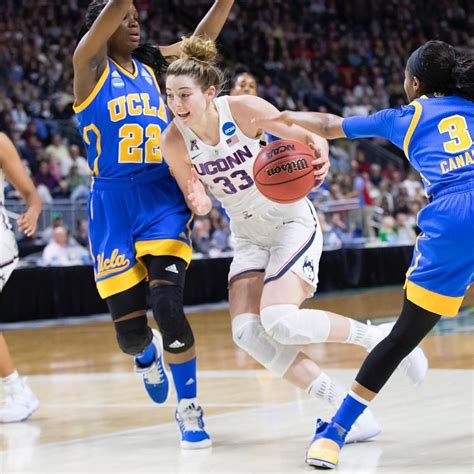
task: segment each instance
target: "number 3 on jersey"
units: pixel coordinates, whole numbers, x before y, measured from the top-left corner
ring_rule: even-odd
[[[439,122],[438,129],[441,134],[448,133],[451,140],[443,142],[445,152],[452,154],[458,154],[468,149],[472,146],[473,142],[472,138],[469,132],[466,120],[462,115],[454,115],[445,118]]]
[[[119,136],[121,139],[119,143],[119,163],[153,163],[157,164],[162,162],[162,155],[160,147],[161,130],[158,124],[149,124],[145,129],[141,126],[137,124],[125,124],[119,130]],[[142,147],[143,141],[145,146]]]

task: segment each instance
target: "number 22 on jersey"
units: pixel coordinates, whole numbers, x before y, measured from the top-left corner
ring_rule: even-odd
[[[119,143],[119,163],[153,163],[157,164],[162,162],[162,153],[160,147],[161,129],[159,125],[155,124],[149,124],[144,128],[138,124],[124,124],[119,130],[119,136],[121,139]],[[144,147],[141,146],[144,142]]]

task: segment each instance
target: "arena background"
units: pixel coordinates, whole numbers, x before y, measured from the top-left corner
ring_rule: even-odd
[[[217,204],[209,216],[197,218],[193,232],[194,261],[190,267],[185,297],[196,333],[203,377],[203,405],[208,404],[218,442],[213,456],[192,461],[178,456],[175,427],[170,425],[173,401],[156,414],[141,392],[128,361],[115,347],[105,305],[95,290],[87,240],[86,202],[90,181],[72,108],[72,56],[88,0],[1,0],[0,11],[0,129],[14,140],[24,164],[35,182],[44,202],[37,235],[30,240],[17,232],[21,261],[0,298],[0,328],[5,331],[21,373],[31,375],[31,384],[41,397],[42,408],[27,423],[0,427],[0,472],[110,472],[139,472],[131,462],[108,451],[136,449],[142,454],[152,447],[151,435],[162,443],[149,459],[162,460],[162,472],[261,472],[273,465],[273,472],[303,472],[302,454],[309,438],[315,411],[307,399],[283,382],[272,378],[232,344],[226,308],[226,276],[232,253],[227,219]],[[406,104],[403,88],[404,65],[411,51],[429,39],[443,39],[469,54],[474,54],[474,4],[471,0],[429,1],[391,0],[237,0],[219,39],[220,61],[230,81],[237,72],[250,71],[259,81],[258,94],[281,109],[326,111],[345,116],[369,114],[377,110]],[[325,246],[320,272],[319,297],[309,304],[361,318],[393,318],[399,313],[402,285],[418,230],[415,217],[425,202],[420,179],[397,149],[382,139],[354,141],[340,140],[330,144],[331,171],[323,186],[310,195],[320,217]],[[472,393],[474,296],[472,289],[457,320],[444,322],[425,344],[434,371],[421,392],[407,391],[413,402],[412,407],[402,407],[407,388],[397,377],[391,385],[393,391],[378,405],[389,434],[378,448],[371,444],[359,454],[367,460],[343,464],[340,472],[424,472],[430,465],[434,472],[472,472],[472,420]],[[136,0],[146,40],[166,45],[191,32],[212,2]],[[421,432],[427,441],[439,427],[459,424],[459,440],[448,429],[443,447],[424,447],[410,461],[395,441]],[[364,354],[333,347],[314,351],[348,383]],[[43,251],[57,225],[64,225],[70,231],[68,261],[44,258]],[[6,208],[14,215],[25,208],[16,191],[6,183]],[[230,438],[228,412],[238,412],[243,424],[236,429],[242,442]],[[416,432],[414,419],[427,403],[429,413],[419,414],[423,428]],[[400,411],[408,426],[401,426],[393,407]],[[240,383],[248,383],[249,393],[241,394]],[[232,448],[242,464],[233,466]],[[140,460],[140,472],[148,472],[148,465]],[[133,444],[133,435],[143,443],[139,449]],[[449,403],[450,412],[438,413]],[[285,440],[286,433],[294,433],[291,441]],[[455,386],[464,391],[459,398]]]

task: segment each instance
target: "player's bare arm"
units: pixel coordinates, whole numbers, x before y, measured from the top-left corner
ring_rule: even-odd
[[[315,112],[309,112],[287,111],[279,112],[277,111],[274,115],[261,118],[257,123],[268,130],[274,124],[296,125],[327,139],[332,139],[343,138],[346,136],[343,130],[342,125],[343,117],[331,114]]]
[[[170,170],[182,192],[189,208],[197,215],[205,215],[209,213],[212,207],[212,202],[208,195],[204,186],[200,181],[189,160],[188,153],[183,139],[176,126],[172,123],[167,129],[162,138],[162,151],[170,168]]]
[[[74,75],[74,92],[76,103],[82,103],[90,95],[106,66],[107,56],[107,42],[130,12],[130,8],[133,4],[133,0],[110,0],[101,12],[88,31],[79,43],[73,55]]]
[[[26,202],[27,208],[26,212],[20,215],[17,221],[19,229],[28,236],[32,236],[36,230],[37,222],[41,209],[41,200],[32,181],[28,175],[14,146],[10,139],[4,134],[0,132],[0,166],[3,170],[7,179],[15,188]]]
[[[264,99],[252,96],[238,96],[234,97],[229,97],[229,104],[241,130],[249,137],[256,137],[260,135],[263,129],[270,133],[285,139],[293,139],[309,145],[315,153],[315,159],[312,163],[315,167],[315,178],[318,182],[322,183],[328,172],[330,167],[329,156],[329,148],[327,140],[316,134],[303,128],[281,120],[266,120],[266,117],[271,117],[279,114],[278,109]],[[246,117],[252,117],[251,121]]]
[[[206,36],[214,40],[218,37],[226,21],[235,0],[215,0],[215,1],[211,8],[200,22],[193,33],[193,35],[197,35]],[[160,51],[164,57],[168,57],[179,56],[180,53],[181,41],[168,46],[159,46]]]

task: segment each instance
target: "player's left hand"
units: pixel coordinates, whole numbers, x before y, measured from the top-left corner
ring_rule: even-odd
[[[313,143],[309,143],[308,146],[312,149],[314,153],[315,159],[311,162],[315,169],[314,173],[315,179],[315,187],[319,187],[324,181],[329,171],[330,165],[329,157],[325,154],[322,154],[319,148]]]
[[[24,233],[26,236],[31,237],[36,232],[38,216],[32,210],[28,210],[24,213],[17,219],[17,224],[20,231]]]

